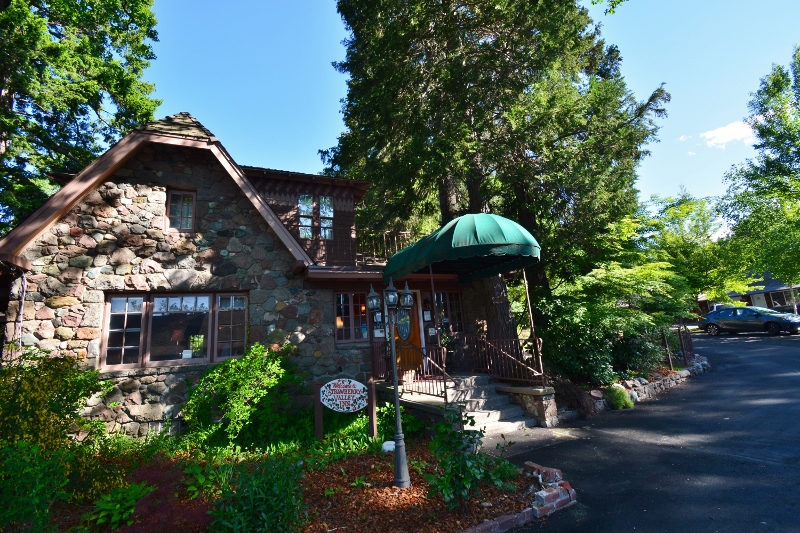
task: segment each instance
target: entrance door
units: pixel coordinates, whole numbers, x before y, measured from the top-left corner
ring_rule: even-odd
[[[751,294],[752,306],[766,308],[768,307],[766,301],[765,295],[763,293]]]
[[[419,306],[419,294],[417,291],[415,298],[413,307],[409,310],[408,319],[410,323],[410,331],[409,338],[405,341],[401,339],[397,331],[394,332],[396,342],[398,370],[402,372],[413,370],[420,374],[422,371],[423,342],[421,336],[421,332]],[[401,311],[398,310],[398,324],[401,319]]]

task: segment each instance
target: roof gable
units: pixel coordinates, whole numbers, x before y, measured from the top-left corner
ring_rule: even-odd
[[[255,189],[244,173],[213,134],[188,113],[183,112],[161,119],[129,134],[85,168],[72,180],[30,216],[0,240],[0,255],[12,257],[19,256],[25,248],[45,228],[49,227],[72,208],[87,194],[96,188],[127,161],[145,144],[152,143],[203,149],[210,151],[298,262],[306,266],[313,264],[311,259]]]

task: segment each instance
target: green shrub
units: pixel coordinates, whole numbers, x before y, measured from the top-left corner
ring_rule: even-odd
[[[189,431],[196,444],[223,445],[237,444],[251,446],[260,441],[259,437],[266,432],[278,432],[290,421],[289,398],[289,388],[300,383],[286,357],[295,349],[290,344],[277,351],[267,350],[263,345],[255,343],[251,346],[241,358],[227,360],[206,372],[197,385],[190,389],[189,399],[184,409],[185,420],[189,425]]]
[[[251,468],[244,464],[238,465],[230,486],[215,503],[212,513],[214,520],[209,528],[214,531],[246,532],[250,533],[298,531],[306,520],[306,513],[299,484],[302,472],[297,463],[281,458],[268,458]]]
[[[614,410],[633,408],[634,403],[625,389],[619,386],[613,386],[613,385],[605,389],[605,396]]]
[[[384,440],[393,440],[396,427],[395,414],[395,409],[392,403],[387,402],[384,406],[376,408],[376,412],[378,431],[378,436]],[[414,437],[422,434],[426,427],[425,423],[411,413],[406,411],[403,406],[400,405],[401,421],[403,432],[405,437]]]
[[[137,502],[156,489],[146,485],[145,481],[140,483],[114,489],[110,494],[102,495],[95,505],[95,509],[87,515],[85,519],[99,526],[107,523],[111,530],[115,530],[122,524],[131,525]]]
[[[0,443],[0,503],[0,531],[27,531],[40,532],[49,530],[50,508],[56,501],[67,499],[67,493],[64,489],[67,483],[65,465],[69,459],[70,452],[62,450],[44,452],[38,445],[25,442],[17,442],[13,444]]]
[[[52,357],[35,349],[27,348],[15,359],[0,363],[0,389],[3,393],[0,397],[0,440],[11,443],[23,441],[38,445],[44,450],[55,450],[71,445],[70,433],[89,427],[89,423],[81,417],[81,413],[89,397],[100,392],[108,392],[113,385],[109,382],[101,382],[98,378],[99,372],[95,370],[86,370],[78,367],[73,357]]]
[[[484,434],[483,430],[465,429],[475,425],[474,417],[463,415],[460,409],[449,405],[444,411],[444,421],[437,423],[436,432],[430,445],[433,455],[438,461],[434,474],[427,474],[425,477],[429,484],[429,497],[441,494],[445,502],[452,508],[466,504],[467,499],[478,492],[480,483],[491,482],[499,486],[503,483],[495,471],[496,461],[480,449]]]

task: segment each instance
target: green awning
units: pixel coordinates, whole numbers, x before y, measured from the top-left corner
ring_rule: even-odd
[[[408,274],[420,271],[426,272],[430,264],[435,273],[457,274],[460,282],[464,283],[518,269],[523,263],[526,267],[538,261],[540,254],[540,246],[534,237],[524,228],[515,222],[493,214],[469,214],[455,219],[439,229],[393,255],[384,268],[384,281],[388,282],[389,278],[399,279]]]

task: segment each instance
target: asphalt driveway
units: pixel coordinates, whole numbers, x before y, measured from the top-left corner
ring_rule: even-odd
[[[753,334],[713,337],[700,333],[694,336],[696,353],[708,357],[712,371],[692,379],[656,400],[638,404],[633,410],[611,412],[590,420],[574,421],[552,430],[540,430],[539,437],[510,450],[512,463],[531,461],[560,469],[578,494],[578,504],[522,529],[517,532],[564,531],[610,532],[630,531],[659,532],[723,532],[800,531],[800,343],[800,336]]]

